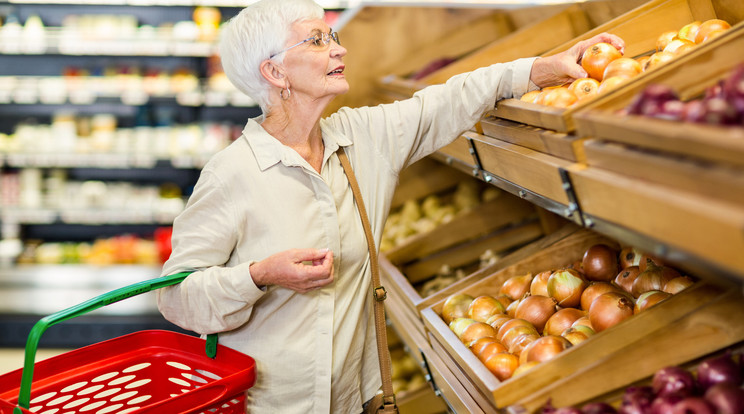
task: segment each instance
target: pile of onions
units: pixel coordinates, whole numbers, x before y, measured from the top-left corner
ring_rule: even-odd
[[[654,290],[661,291],[668,282],[676,278],[681,276],[676,270],[670,267],[657,265],[649,258],[647,257],[645,269],[638,276],[633,283],[632,292],[634,297],[638,297],[643,293]]]

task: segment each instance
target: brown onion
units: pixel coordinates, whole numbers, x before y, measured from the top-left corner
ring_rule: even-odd
[[[473,299],[468,308],[467,313],[467,317],[480,322],[485,322],[493,315],[497,313],[503,314],[506,310],[502,303],[492,296],[486,295],[482,295]]]
[[[506,347],[501,342],[496,341],[488,344],[482,348],[476,356],[483,362],[487,359],[494,354],[500,353],[508,351]]]
[[[545,296],[549,296],[547,289],[547,283],[552,271],[543,271],[545,272],[538,273],[532,280],[530,287],[530,294],[534,296],[536,295]]]
[[[441,314],[445,323],[449,325],[454,319],[466,317],[468,308],[474,298],[467,294],[455,294],[448,297],[444,303]]]
[[[646,270],[646,265],[647,267],[648,260],[650,260],[655,264],[658,266],[664,266],[665,264],[660,258],[652,256],[647,254],[643,254],[640,260],[638,265],[641,271],[642,272]]]
[[[589,338],[590,335],[583,331],[576,328],[569,328],[560,335],[565,338],[573,345],[577,345],[582,342]]]
[[[478,339],[488,336],[495,336],[496,332],[491,326],[483,322],[476,322],[467,326],[463,331],[460,337],[461,341],[467,346],[468,346]]]
[[[472,352],[477,356],[481,353],[486,346],[492,343],[498,343],[501,345],[495,337],[496,336],[490,336],[488,337],[483,337],[478,339],[472,343],[471,343],[469,347]]]
[[[557,302],[554,298],[542,296],[528,296],[521,300],[516,312],[516,316],[517,318],[526,320],[534,325],[538,332],[538,333],[542,333],[547,320],[556,312],[556,308]]]
[[[506,309],[507,313],[507,315],[513,318],[516,318],[516,310],[521,300],[520,298],[519,300],[515,300],[509,304]]]
[[[500,294],[496,296],[496,298],[506,309],[513,301],[508,296],[501,294]]]
[[[618,274],[618,265],[617,252],[612,248],[604,244],[596,244],[586,250],[582,259],[582,268],[587,279],[598,281],[610,281]]]
[[[589,328],[593,330],[590,319],[589,319],[588,315],[582,317],[578,319],[573,323],[571,327],[584,326]]]
[[[519,360],[517,356],[509,353],[499,353],[491,356],[486,360],[484,361],[484,365],[488,368],[490,372],[494,374],[500,381],[504,381],[510,378],[519,365]]]
[[[618,274],[614,280],[615,284],[620,287],[628,293],[632,293],[632,287],[633,283],[641,272],[640,267],[636,265],[637,266],[630,266],[625,268]]]
[[[582,294],[588,283],[581,274],[577,270],[565,268],[554,272],[550,275],[547,284],[548,295],[556,300],[559,306],[564,307],[575,307],[579,305]]]
[[[676,270],[670,267],[662,266],[657,266],[651,259],[647,259],[646,270],[642,271],[636,279],[633,284],[632,292],[634,297],[639,297],[642,293],[654,290],[662,290],[666,283],[675,278],[681,276]]]
[[[694,280],[687,276],[681,276],[670,280],[664,286],[662,290],[667,293],[674,295],[687,288],[694,284]]]
[[[530,326],[515,326],[504,333],[501,340],[502,344],[508,348],[512,346],[514,339],[521,335],[528,334],[539,335],[537,331],[534,327]]]
[[[562,332],[571,327],[574,322],[587,314],[583,311],[575,308],[564,308],[559,310],[550,317],[546,323],[542,333],[545,335],[549,335],[560,336]]]
[[[624,269],[630,266],[638,266],[642,257],[643,253],[635,248],[630,246],[629,246],[622,249],[619,256],[619,262],[620,268]]]
[[[520,356],[524,349],[531,343],[540,338],[540,335],[536,334],[522,334],[513,339],[509,348],[509,352],[518,356]]]
[[[534,328],[534,325],[527,321],[523,319],[517,319],[515,318],[505,323],[499,328],[497,332],[496,337],[499,341],[502,341],[503,336],[511,329],[517,326],[526,326]]]
[[[614,291],[617,292],[622,292],[622,290],[616,286],[610,283],[606,282],[591,282],[583,292],[581,296],[580,305],[583,310],[588,310],[592,302],[595,298],[601,294]]]
[[[529,274],[513,276],[507,279],[500,288],[499,293],[503,294],[512,300],[520,300],[525,294],[529,292],[531,282],[533,277],[531,273],[527,273]]]
[[[643,311],[672,296],[672,294],[666,292],[660,291],[649,291],[645,292],[639,296],[634,307],[634,314],[637,314]]]
[[[525,372],[534,367],[534,366],[539,364],[539,362],[537,361],[534,361],[530,362],[520,363],[519,367],[516,369],[512,376],[516,377],[523,374]],[[520,355],[520,359],[521,361],[521,357]]]
[[[573,345],[565,338],[558,336],[548,335],[550,336],[543,336],[532,343],[527,351],[526,362],[534,361],[543,362],[553,358],[558,354],[566,349],[570,348]]]
[[[509,320],[513,319],[513,318],[505,314],[494,314],[485,322],[490,325],[495,329],[498,331],[498,330],[501,326],[502,325]]]
[[[449,324],[449,328],[455,333],[458,338],[462,335],[463,331],[471,324],[478,322],[468,318],[456,318]]]
[[[589,311],[589,317],[592,327],[596,332],[600,332],[611,327],[633,315],[634,305],[631,299],[625,294],[614,292],[609,292],[601,295],[596,298],[591,305]]]

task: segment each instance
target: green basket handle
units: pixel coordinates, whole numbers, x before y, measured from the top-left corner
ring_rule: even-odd
[[[26,409],[30,407],[30,395],[36,354],[41,335],[52,325],[80,316],[100,308],[128,298],[182,282],[191,272],[184,272],[147,280],[105,293],[81,303],[42,318],[34,325],[29,334],[25,348],[24,363],[18,401],[17,405]],[[217,334],[210,334],[207,339],[206,353],[212,359],[216,354]],[[13,414],[20,414],[21,410],[17,406]]]

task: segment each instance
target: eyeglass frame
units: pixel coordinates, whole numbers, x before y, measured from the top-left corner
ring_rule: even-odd
[[[324,32],[312,36],[284,49],[281,51],[271,55],[268,59],[272,59],[280,54],[284,53],[293,48],[314,40],[319,36],[321,41],[323,42],[324,46],[330,45],[331,40],[335,41],[339,46],[340,44],[338,32],[332,30],[328,32]]]

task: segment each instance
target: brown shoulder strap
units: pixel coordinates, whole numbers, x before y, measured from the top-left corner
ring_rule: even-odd
[[[387,335],[383,302],[386,297],[386,291],[380,282],[378,258],[370,223],[356,178],[344,149],[340,147],[337,154],[349,181],[364,229],[368,245],[372,275],[372,290],[374,301],[375,324],[380,368],[382,380],[383,402],[385,406],[396,405],[392,384],[391,362],[387,339]]]

